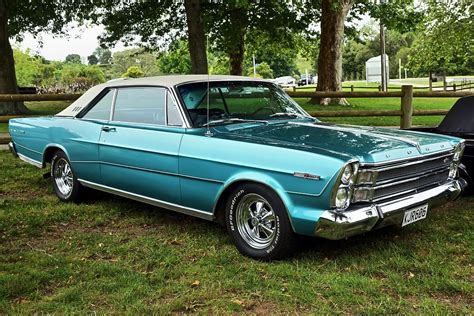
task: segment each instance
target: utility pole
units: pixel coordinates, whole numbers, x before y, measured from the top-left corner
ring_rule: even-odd
[[[401,58],[399,58],[399,79],[401,79],[401,71],[402,67],[401,62]]]
[[[254,53],[253,55],[253,73],[255,79],[256,77],[256,61]]]
[[[387,83],[388,79],[386,67],[385,54],[385,29],[381,18],[380,20],[380,44],[381,64],[381,83],[382,91],[387,91]],[[384,4],[387,0],[380,0],[380,5]]]

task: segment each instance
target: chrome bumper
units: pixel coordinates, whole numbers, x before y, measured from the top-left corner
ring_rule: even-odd
[[[10,151],[15,158],[18,158],[18,155],[16,151],[15,144],[14,146],[13,142],[9,142],[8,146]]]
[[[344,212],[337,213],[331,210],[323,212],[316,225],[315,231],[315,235],[321,237],[334,240],[342,239],[354,235],[359,234],[389,225],[401,225],[405,211],[420,205],[428,204],[428,217],[430,210],[449,201],[455,200],[461,194],[462,190],[461,182],[457,179],[440,186],[406,197],[391,201],[355,209],[349,209]]]

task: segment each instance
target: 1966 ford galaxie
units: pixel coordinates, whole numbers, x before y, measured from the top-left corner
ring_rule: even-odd
[[[10,120],[11,150],[14,155],[40,168],[50,164],[54,190],[61,201],[73,201],[79,198],[83,187],[93,188],[172,210],[225,224],[233,241],[240,252],[250,257],[267,260],[284,257],[293,249],[297,234],[339,239],[389,225],[405,226],[429,216],[434,207],[456,198],[464,187],[457,171],[464,147],[462,139],[419,132],[325,124],[311,117],[280,89],[270,82],[242,77],[197,75],[115,80],[92,88],[66,109],[53,117],[16,119]]]

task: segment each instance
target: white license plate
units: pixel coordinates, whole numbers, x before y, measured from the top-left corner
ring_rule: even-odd
[[[423,219],[426,218],[428,209],[428,204],[426,204],[421,206],[414,209],[409,210],[405,212],[402,224],[402,227],[415,222]]]

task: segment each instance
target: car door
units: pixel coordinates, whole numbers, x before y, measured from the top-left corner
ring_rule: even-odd
[[[103,126],[99,144],[99,154],[101,162],[101,172],[103,185],[129,193],[170,203],[180,204],[181,199],[178,171],[178,156],[180,144],[184,131],[181,120],[176,120],[176,113],[170,111],[177,111],[176,106],[170,99],[167,89],[162,87],[122,87],[117,89],[112,117],[108,124]]]
[[[61,138],[61,143],[67,151],[73,168],[75,173],[81,181],[86,181],[94,183],[100,183],[101,179],[100,175],[99,142],[102,131],[102,127],[110,120],[111,111],[115,90],[107,88],[102,91],[87,107],[84,114],[80,113],[75,119],[64,119],[60,122],[63,126],[56,127],[52,132],[58,135],[52,135],[53,139],[57,137]]]

